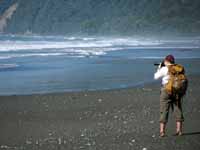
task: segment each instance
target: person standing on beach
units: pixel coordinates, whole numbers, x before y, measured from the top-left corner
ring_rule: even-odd
[[[173,111],[174,111],[176,119],[176,134],[177,136],[181,136],[182,134],[182,126],[184,119],[182,109],[182,98],[184,94],[185,94],[186,88],[184,89],[184,93],[176,95],[172,94],[172,90],[171,92],[171,94],[167,88],[171,85],[168,84],[174,85],[173,84],[172,82],[176,80],[171,81],[172,76],[170,71],[173,69],[170,69],[174,66],[176,66],[175,62],[175,59],[173,55],[167,55],[164,60],[158,67],[157,71],[154,75],[154,79],[158,80],[156,79],[162,78],[162,84],[160,98],[160,137],[164,137],[165,135],[166,123],[167,125],[168,120],[169,110],[171,106]],[[184,74],[184,69],[182,66],[178,65],[177,66],[179,67],[178,69],[182,68],[181,69],[183,75],[181,76],[185,77]]]

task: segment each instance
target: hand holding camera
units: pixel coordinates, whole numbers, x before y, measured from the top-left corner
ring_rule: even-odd
[[[160,63],[155,63],[154,66],[158,66],[158,70],[159,69],[165,66],[164,61]]]

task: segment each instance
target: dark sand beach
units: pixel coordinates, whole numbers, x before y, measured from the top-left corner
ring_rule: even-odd
[[[159,138],[159,90],[160,86],[158,83],[135,88],[116,90],[86,92],[66,93],[38,95],[22,96],[0,96],[0,150],[8,150],[63,150],[83,149],[88,150],[127,150],[131,149],[138,150],[198,150],[200,149],[200,103],[199,99],[200,75],[194,75],[189,77],[190,82],[187,96],[183,99],[183,106],[185,119],[184,128],[184,135],[180,137],[172,136],[175,132],[175,122],[173,117],[170,113],[170,117],[167,130],[167,137],[163,138]]]

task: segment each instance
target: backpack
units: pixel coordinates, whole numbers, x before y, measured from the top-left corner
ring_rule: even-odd
[[[185,74],[185,70],[184,67],[178,64],[174,64],[169,66],[168,67],[168,72],[170,77],[168,82],[165,86],[165,88],[168,94],[177,97],[175,98],[179,98],[185,95],[187,90],[188,84],[188,80]]]

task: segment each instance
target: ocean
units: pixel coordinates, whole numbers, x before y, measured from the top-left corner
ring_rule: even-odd
[[[156,68],[153,64],[161,61],[166,55],[170,54],[174,55],[178,62],[184,65],[188,74],[195,74],[199,73],[200,57],[200,37],[178,37],[171,39],[165,39],[138,37],[91,37],[79,36],[75,37],[63,36],[50,36],[28,35],[11,35],[0,34],[0,95],[20,95],[49,93],[78,91],[101,90],[124,88],[139,86],[149,83],[154,82],[153,77]]]

